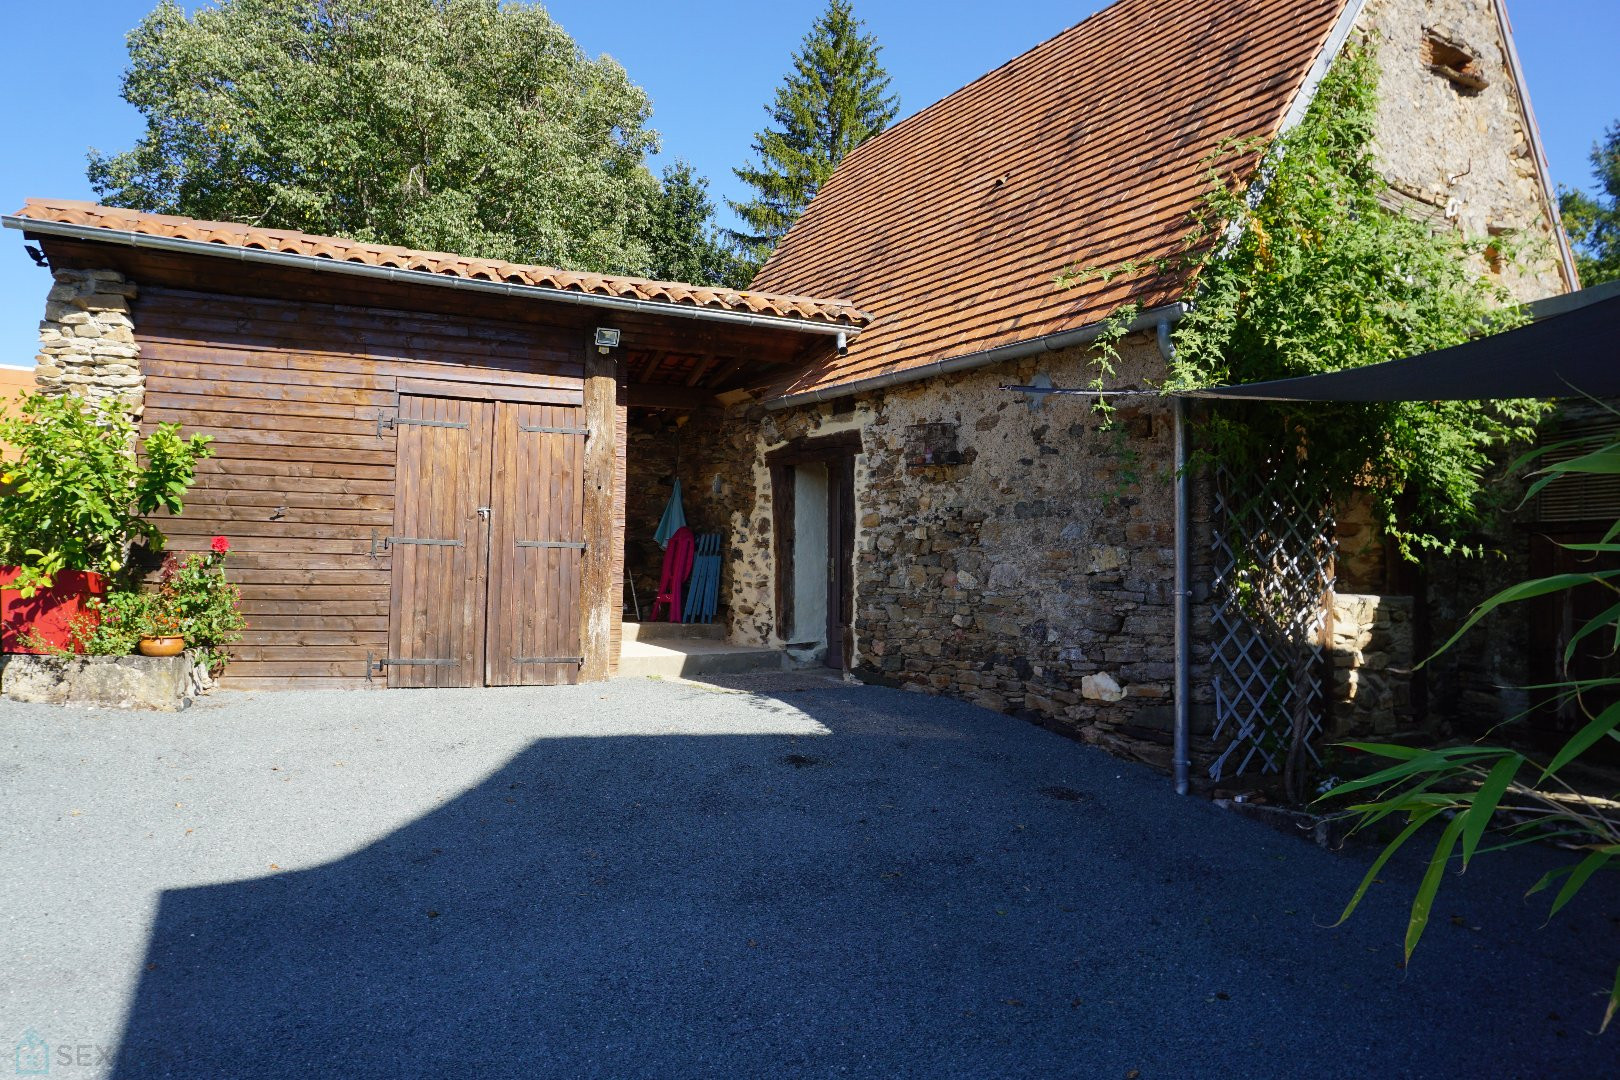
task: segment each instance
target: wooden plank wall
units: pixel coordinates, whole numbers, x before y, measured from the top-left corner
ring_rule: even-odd
[[[561,403],[578,403],[582,369],[578,331],[341,305],[238,298],[146,286],[133,314],[147,381],[145,423],[175,422],[213,438],[215,456],[203,464],[183,516],[158,521],[175,550],[202,550],[216,533],[232,539],[229,577],[240,585],[249,628],[227,673],[227,685],[243,689],[365,684],[366,653],[384,656],[388,647],[389,555],[372,552],[372,538],[388,535],[394,523],[394,431],[378,428],[377,419],[393,416],[402,382],[419,394],[433,382],[469,397],[490,383]],[[622,477],[625,440],[621,410],[618,450]],[[616,507],[615,531],[622,536],[623,497]],[[615,575],[622,572],[622,555],[615,553]]]

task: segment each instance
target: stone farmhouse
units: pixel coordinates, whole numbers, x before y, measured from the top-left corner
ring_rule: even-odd
[[[1208,183],[1211,153],[1234,140],[1268,140],[1298,121],[1346,42],[1377,41],[1384,73],[1377,149],[1399,206],[1441,227],[1528,240],[1528,263],[1479,266],[1528,302],[1577,287],[1502,0],[1122,0],[861,145],[830,179],[747,292],[574,273],[60,201],[33,200],[5,222],[37,239],[55,274],[36,377],[45,389],[124,397],[151,422],[176,421],[217,439],[185,516],[168,529],[179,547],[220,531],[232,535],[251,629],[228,676],[238,687],[492,685],[604,678],[619,664],[627,583],[645,608],[657,586],[661,553],[651,538],[676,477],[695,528],[724,534],[720,615],[730,639],[908,688],[1029,715],[1126,754],[1167,761],[1172,692],[1171,405],[1148,398],[1119,407],[1120,435],[1075,401],[1035,401],[1004,386],[1089,383],[1100,325],[1125,301],[1141,305],[1113,385],[1147,389],[1164,377],[1169,335],[1195,288],[1180,272],[1141,271],[1060,289],[1066,267],[1148,265],[1178,249]],[[1387,675],[1394,580],[1378,557],[1340,564],[1340,705],[1389,711],[1402,704]],[[1195,544],[1195,702],[1205,732],[1210,725],[1208,542]],[[1211,494],[1199,483],[1194,514],[1207,542]]]

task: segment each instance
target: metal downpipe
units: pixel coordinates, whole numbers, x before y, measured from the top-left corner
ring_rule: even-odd
[[[1174,436],[1175,478],[1174,507],[1175,520],[1174,557],[1174,636],[1175,640],[1174,689],[1173,769],[1176,792],[1181,795],[1188,795],[1190,775],[1190,729],[1191,601],[1189,581],[1190,487],[1186,425],[1186,400],[1177,396],[1172,398]]]
[[[1185,398],[1172,396],[1174,475],[1174,682],[1173,773],[1176,793],[1188,795],[1190,784],[1190,668],[1191,664],[1190,571],[1190,477]],[[1167,365],[1173,364],[1176,356],[1169,319],[1159,321],[1157,329],[1158,348]]]

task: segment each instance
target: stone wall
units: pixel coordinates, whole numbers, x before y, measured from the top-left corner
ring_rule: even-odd
[[[1167,766],[1172,719],[1173,639],[1173,552],[1172,431],[1169,405],[1158,398],[1120,405],[1112,432],[1082,398],[1050,398],[1038,409],[1000,386],[1046,374],[1055,385],[1081,385],[1094,376],[1083,349],[926,381],[855,399],[765,414],[755,455],[755,521],[769,523],[772,497],[763,454],[795,438],[857,429],[864,443],[856,468],[855,666],[860,675],[917,691],[958,696],[999,711],[1031,714],[1127,754]],[[734,621],[734,636],[751,644],[781,644],[773,633],[768,529],[755,528],[743,552],[762,570],[733,575],[732,604],[754,614]],[[1119,368],[1125,386],[1161,377],[1164,361],[1146,336],[1127,340]],[[1209,714],[1207,608],[1200,602],[1195,700],[1202,730]],[[1207,541],[1193,543],[1195,583],[1209,580]],[[1199,536],[1206,536],[1207,500],[1195,506]]]
[[[1486,257],[1478,269],[1495,276],[1520,300],[1527,301],[1561,293],[1568,289],[1558,258],[1553,206],[1549,205],[1519,95],[1509,70],[1507,46],[1499,27],[1493,0],[1369,0],[1357,26],[1359,36],[1379,42],[1382,71],[1375,151],[1402,209],[1480,239],[1495,238],[1502,249],[1521,248],[1520,263]],[[1479,89],[1435,72],[1432,39],[1457,45],[1477,60],[1473,74],[1486,85]]]
[[[40,352],[36,359],[36,383],[42,392],[53,394],[75,394],[94,401],[110,398],[123,402],[138,421],[144,405],[144,384],[130,311],[138,288],[118,271],[56,269],[40,331]]]
[[[1331,677],[1328,689],[1326,736],[1330,740],[1388,735],[1413,728],[1415,721],[1412,693],[1414,654],[1414,599],[1410,597],[1337,593],[1332,597],[1328,630]]]
[[[759,535],[768,547],[770,518],[751,515],[756,496],[753,463],[757,418],[741,407],[722,413],[636,412],[629,418],[626,501],[626,575],[633,580],[643,617],[652,609],[664,555],[653,537],[678,474],[683,486],[683,507],[689,524],[697,533],[720,532],[727,538],[717,620],[730,626],[735,616],[747,621],[756,614],[746,594],[738,598],[733,584],[739,576],[761,575]]]

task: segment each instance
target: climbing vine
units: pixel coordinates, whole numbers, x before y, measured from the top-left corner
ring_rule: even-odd
[[[1211,185],[1181,256],[1154,268],[1187,272],[1196,283],[1195,302],[1174,333],[1177,357],[1166,389],[1187,389],[1324,373],[1426,353],[1520,324],[1527,319],[1501,284],[1478,272],[1487,243],[1416,220],[1387,207],[1380,198],[1388,189],[1371,150],[1379,91],[1376,48],[1363,45],[1348,47],[1323,81],[1303,121],[1263,151],[1254,184],[1233,184],[1231,159],[1260,151],[1253,143],[1229,143],[1211,160]],[[1204,424],[1205,451],[1237,472],[1290,473],[1329,499],[1343,499],[1359,488],[1370,493],[1388,536],[1408,559],[1418,550],[1468,551],[1459,541],[1479,520],[1486,475],[1497,448],[1528,439],[1548,406],[1532,401],[1345,404],[1223,402]],[[1127,313],[1101,341],[1097,373],[1106,378]],[[1063,284],[1143,269],[1131,265],[1073,270]],[[1496,237],[1494,255],[1511,258]]]

